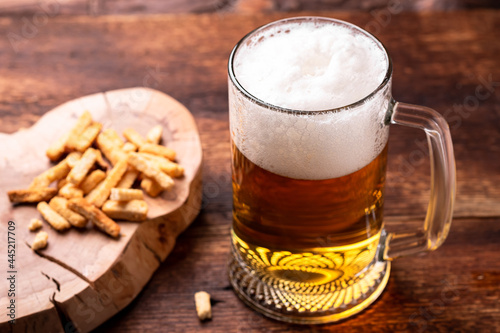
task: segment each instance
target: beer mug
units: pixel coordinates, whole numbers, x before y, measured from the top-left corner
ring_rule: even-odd
[[[373,35],[347,22],[322,17],[299,17],[276,21],[255,30],[244,37],[233,49],[228,62],[229,86],[229,105],[232,165],[233,215],[229,277],[236,293],[247,305],[269,317],[288,322],[308,324],[334,322],[351,316],[363,310],[378,298],[388,281],[392,259],[438,248],[446,238],[451,224],[455,192],[455,165],[452,143],[447,123],[440,114],[429,108],[394,101],[391,94],[392,64],[386,49]],[[384,188],[386,176],[387,146],[390,123],[423,129],[427,136],[431,166],[431,192],[426,218],[421,230],[408,230],[403,233],[391,233],[383,218]]]

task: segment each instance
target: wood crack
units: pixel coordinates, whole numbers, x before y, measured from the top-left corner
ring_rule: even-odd
[[[157,260],[160,265],[161,265],[162,261],[160,256],[143,240],[141,240],[141,242],[147,250],[149,250],[154,256]]]
[[[56,284],[57,291],[60,292],[60,284],[55,278],[51,277],[47,274],[42,271],[41,270],[41,274],[45,276],[46,278],[50,280]]]
[[[44,253],[41,251],[35,250],[37,251],[32,251],[36,254],[42,258],[52,262],[69,271],[84,281],[94,290],[95,290],[95,286],[93,282],[89,280],[89,279],[72,267],[57,259]],[[31,247],[27,242],[26,244],[27,246],[31,248]],[[54,280],[55,284],[60,284]]]
[[[56,295],[55,291],[50,298],[49,296],[49,300],[53,305],[56,310],[59,319],[62,327],[65,332],[77,332],[75,325],[64,308],[60,303],[55,300],[55,293]]]

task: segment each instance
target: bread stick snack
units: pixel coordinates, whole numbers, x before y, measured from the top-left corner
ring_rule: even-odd
[[[95,140],[102,128],[102,124],[97,122],[96,122],[86,128],[82,134],[78,137],[74,143],[75,149],[80,152],[83,152],[89,148]]]
[[[40,188],[35,188],[15,190],[8,191],[9,200],[13,203],[33,203],[50,200],[51,198],[57,194],[57,189],[53,188]]]
[[[81,158],[82,154],[80,152],[76,152],[76,151],[68,154],[65,160],[66,160],[70,168],[73,168],[79,160]]]
[[[159,145],[150,143],[147,143],[139,147],[139,152],[148,153],[164,157],[172,161],[175,160],[176,154],[177,153],[173,150],[164,146]]]
[[[115,130],[111,128],[104,130],[102,133],[108,140],[112,146],[118,148],[122,148],[124,144],[124,142],[116,130]]]
[[[46,152],[46,156],[53,162],[57,161],[58,160],[62,157],[65,152],[65,146],[68,139],[71,133],[67,132],[59,138],[48,148]]]
[[[73,151],[77,150],[78,141],[83,132],[92,124],[92,116],[88,111],[84,111],[78,119],[76,124],[71,130],[68,138],[65,145],[65,149],[68,151]]]
[[[150,196],[153,197],[157,197],[163,190],[161,186],[155,181],[150,178],[144,177],[141,181],[140,185],[143,190]]]
[[[123,131],[123,135],[128,141],[132,143],[137,147],[141,147],[147,142],[135,129],[131,128],[128,128]]]
[[[88,148],[85,152],[80,159],[73,168],[72,168],[67,177],[67,181],[77,186],[82,182],[87,174],[95,163],[97,159],[98,151],[92,148]]]
[[[155,164],[144,157],[137,153],[130,153],[128,157],[128,163],[148,177],[153,179],[160,185],[162,189],[166,190],[170,190],[174,185],[172,178],[161,171]]]
[[[71,169],[66,158],[56,165],[45,171],[39,175],[35,177],[29,187],[30,188],[44,187],[48,187],[51,183],[55,181],[66,177]]]
[[[147,203],[143,200],[119,201],[112,200],[108,200],[103,204],[102,210],[106,215],[114,219],[120,220],[137,221],[142,221],[146,219],[148,211],[148,207]]]
[[[96,185],[88,194],[84,196],[87,201],[93,201],[96,196],[102,189],[104,185],[104,179]]]
[[[130,142],[127,142],[123,145],[122,150],[125,152],[133,152],[137,151],[137,146]]]
[[[159,168],[168,175],[172,177],[178,178],[183,176],[184,174],[184,168],[178,164],[172,161],[160,156],[155,155],[148,153],[138,153],[142,156],[150,160],[156,164],[158,168]]]
[[[56,196],[50,200],[49,205],[54,210],[68,221],[72,225],[77,228],[81,228],[85,227],[87,223],[87,219],[83,216],[75,212],[68,208],[68,203],[67,199],[62,197]]]
[[[79,188],[73,184],[68,182],[59,190],[58,194],[63,197],[67,199],[76,198],[82,198],[83,196],[83,191]]]
[[[66,178],[62,178],[64,179],[60,179],[57,183],[57,187],[56,185],[58,191],[66,184],[68,183]]]
[[[90,203],[98,207],[102,206],[109,196],[112,188],[116,186],[120,180],[127,169],[127,160],[119,160],[103,181],[103,185],[91,196],[90,193],[86,198]]]
[[[119,236],[120,230],[120,226],[117,224],[110,218],[99,209],[84,199],[71,199],[68,203],[68,208],[82,215],[92,222],[95,226],[109,235],[116,238]]]
[[[129,166],[129,167],[118,184],[115,186],[118,188],[129,188],[133,185],[139,174],[139,172],[133,168]]]
[[[46,221],[55,229],[59,231],[62,231],[71,227],[71,224],[63,217],[58,213],[51,208],[45,201],[38,202],[37,209]]]
[[[110,196],[110,200],[121,201],[142,200],[144,199],[143,192],[142,190],[136,189],[114,188],[112,188],[111,191]]]
[[[147,142],[155,144],[160,144],[162,136],[163,128],[161,125],[157,125],[150,129],[146,135],[146,138]]]
[[[99,167],[104,170],[108,170],[109,166],[109,165],[104,159],[100,150],[96,150],[98,154],[97,155],[96,162]]]
[[[122,151],[123,142],[116,132],[115,130],[107,129],[100,133],[97,138],[96,142],[98,147],[109,161],[114,165],[120,160],[126,158],[126,153]]]
[[[79,186],[82,191],[86,195],[91,191],[105,178],[106,178],[106,174],[104,171],[100,170],[93,170],[82,182]]]

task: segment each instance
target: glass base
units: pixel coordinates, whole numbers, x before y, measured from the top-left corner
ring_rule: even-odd
[[[357,277],[350,280],[348,284],[343,283],[339,284],[328,283],[322,288],[298,290],[292,290],[272,276],[268,275],[257,274],[248,267],[235,252],[233,245],[229,265],[229,277],[236,294],[249,306],[255,310],[271,318],[282,321],[301,324],[319,324],[335,322],[357,314],[366,308],[378,298],[384,289],[389,279],[391,263],[387,261],[376,262]]]

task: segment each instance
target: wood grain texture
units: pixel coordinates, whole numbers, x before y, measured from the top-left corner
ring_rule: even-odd
[[[142,17],[53,17],[31,38],[20,39],[15,53],[8,38],[0,39],[0,117],[0,131],[11,133],[23,127],[29,127],[46,111],[67,100],[90,93],[125,87],[145,85],[166,92],[187,106],[195,116],[204,149],[202,213],[179,239],[173,253],[160,268],[137,300],[97,331],[167,330],[174,332],[196,331],[263,332],[352,330],[356,331],[419,331],[423,327],[430,331],[495,331],[500,320],[498,285],[500,281],[500,269],[497,262],[500,213],[500,68],[498,34],[500,30],[500,11],[472,11],[448,13],[403,13],[390,16],[390,20],[380,21],[371,14],[340,12],[311,12],[246,15],[230,13],[195,15],[169,15]],[[395,261],[388,288],[379,301],[363,313],[341,324],[312,327],[291,326],[266,319],[245,307],[229,288],[225,267],[229,248],[229,230],[231,222],[231,195],[226,68],[229,52],[239,38],[255,27],[280,17],[315,14],[347,20],[375,33],[387,47],[394,63],[393,93],[396,100],[429,106],[444,114],[451,128],[457,162],[458,189],[454,220],[449,238],[438,251],[422,256]],[[385,214],[390,229],[420,224],[427,205],[429,184],[428,157],[422,144],[425,134],[407,128],[392,127],[389,144],[389,165]],[[206,290],[221,302],[214,305],[212,322],[200,324],[195,315],[193,296],[197,290]],[[17,17],[0,18],[0,35],[6,36],[11,31],[21,36],[23,22]]]
[[[40,15],[44,12],[60,15],[116,15],[178,13],[254,13],[343,10],[359,10],[381,15],[388,12],[447,10],[458,10],[480,8],[500,8],[500,4],[494,0],[422,0],[418,1],[404,0],[328,0],[242,0],[154,0],[4,0],[0,5],[0,15],[21,14],[27,16]]]

